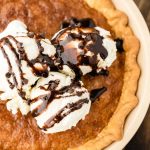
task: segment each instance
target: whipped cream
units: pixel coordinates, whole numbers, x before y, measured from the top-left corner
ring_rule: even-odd
[[[89,113],[90,109],[91,103],[87,89],[84,88],[82,83],[81,81],[77,83],[72,83],[72,78],[61,73],[55,72],[50,72],[49,76],[45,80],[45,78],[39,80],[34,88],[32,89],[31,94],[31,98],[34,102],[31,102],[31,112],[35,118],[37,122],[37,125],[41,128],[43,132],[48,133],[54,133],[64,131],[70,129],[74,126]],[[49,102],[46,102],[47,98],[49,98]]]
[[[0,80],[2,81],[0,85],[0,100],[9,100],[6,104],[8,110],[15,114],[20,110],[23,115],[25,115],[31,112],[32,116],[36,118],[37,124],[42,131],[46,133],[53,133],[65,131],[72,128],[74,126],[89,113],[91,104],[89,93],[81,81],[74,81],[75,73],[67,64],[62,66],[63,70],[56,69],[57,71],[52,71],[52,68],[59,67],[60,64],[55,55],[56,51],[55,47],[51,44],[50,40],[46,39],[41,36],[34,33],[28,31],[26,25],[19,21],[15,20],[10,23],[7,27],[0,35],[0,61],[1,65],[0,70]],[[64,75],[65,69],[69,75]]]
[[[86,27],[86,28],[75,26],[70,26],[70,27],[62,29],[55,34],[52,39],[52,43],[57,46],[58,46],[57,50],[64,64],[75,66],[77,68],[82,71],[82,75],[84,75],[93,71],[98,73],[103,69],[107,69],[108,66],[109,68],[116,58],[116,51],[117,53],[116,43],[111,37],[111,36],[110,32],[100,27],[91,27],[93,28]],[[70,74],[70,69],[68,73],[67,71],[69,70],[62,69],[64,73],[71,75]]]
[[[12,111],[13,115],[17,113],[18,109],[23,113],[21,114],[27,114],[30,110],[30,108],[26,100],[30,98],[30,92],[31,88],[40,77],[46,74],[50,71],[50,66],[47,61],[54,61],[54,56],[56,52],[55,48],[48,39],[43,38],[39,37],[33,33],[28,32],[27,29],[26,25],[19,21],[15,20],[16,21],[12,21],[2,33],[0,33],[0,60],[1,64],[0,71],[0,80],[2,81],[0,85],[0,92],[1,90],[0,99],[3,100],[8,100],[7,105],[8,110]]]

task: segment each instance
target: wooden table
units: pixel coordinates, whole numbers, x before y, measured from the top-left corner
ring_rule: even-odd
[[[150,150],[150,107],[149,110],[141,126],[136,134],[131,141],[127,146],[125,149],[126,150]],[[150,0],[134,0],[138,6],[142,13],[148,25],[148,26],[150,30]]]

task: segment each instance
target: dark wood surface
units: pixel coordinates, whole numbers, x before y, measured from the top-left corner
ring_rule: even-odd
[[[146,116],[141,126],[136,134],[130,142],[125,149],[126,150],[150,150],[150,108],[149,111],[148,111]],[[146,21],[149,28],[150,30],[150,0],[134,0],[141,11]],[[149,40],[148,42],[150,42]]]

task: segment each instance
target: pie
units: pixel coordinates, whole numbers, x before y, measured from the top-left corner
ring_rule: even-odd
[[[113,142],[121,139],[123,135],[123,129],[125,122],[127,116],[133,108],[137,105],[138,101],[136,95],[137,86],[140,70],[136,59],[140,45],[132,30],[128,24],[128,17],[122,12],[116,9],[111,0],[77,0],[79,1],[73,0],[69,1],[65,0],[43,0],[39,1],[33,0],[0,0],[0,31],[3,32],[9,23],[14,20],[19,20],[25,23],[30,31],[40,34],[41,33],[45,33],[46,38],[52,38],[56,32],[65,26],[63,23],[70,23],[74,19],[79,22],[84,18],[91,18],[97,26],[103,28],[111,33],[111,38],[116,40],[118,50],[116,58],[112,65],[105,70],[102,69],[98,75],[94,75],[91,73],[82,76],[81,79],[86,89],[91,92],[97,89],[101,88],[102,92],[91,105],[90,111],[84,120],[80,120],[77,125],[69,130],[62,132],[47,134],[41,131],[32,115],[37,115],[38,111],[23,116],[19,110],[18,113],[14,114],[7,110],[6,105],[6,101],[0,101],[0,149],[5,150],[19,150],[23,149],[38,150],[63,150],[67,149],[72,150],[99,150],[105,148]],[[40,69],[44,69],[48,66],[44,64]],[[70,54],[73,59],[76,54]],[[70,28],[68,32],[73,32]],[[37,36],[31,34],[28,36]],[[55,45],[58,41],[54,41]]]

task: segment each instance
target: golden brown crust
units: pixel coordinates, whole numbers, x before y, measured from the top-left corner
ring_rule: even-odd
[[[102,13],[107,19],[110,26],[111,26],[117,37],[122,38],[124,41],[124,48],[126,53],[125,66],[124,83],[120,100],[116,110],[113,115],[108,124],[98,135],[95,139],[91,140],[77,148],[69,149],[72,150],[98,150],[102,149],[107,146],[113,142],[122,138],[123,134],[123,129],[125,121],[126,118],[130,111],[137,105],[138,101],[137,97],[135,95],[137,89],[137,85],[140,72],[139,66],[138,66],[137,62],[137,58],[138,52],[140,45],[138,40],[134,35],[134,34],[128,24],[128,17],[122,12],[118,10],[116,10],[111,0],[85,0],[89,5],[89,6],[94,8]]]

